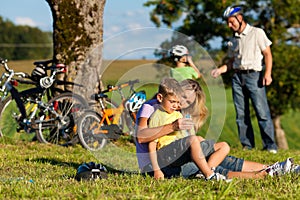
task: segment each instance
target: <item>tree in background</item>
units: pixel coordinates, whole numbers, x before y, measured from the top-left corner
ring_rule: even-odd
[[[97,92],[95,90],[99,89],[100,77],[99,73],[102,61],[102,54],[100,46],[103,39],[103,14],[104,6],[106,1],[104,0],[46,0],[49,5],[50,6],[53,18],[53,41],[54,45],[53,52],[53,57],[57,62],[66,63],[69,67],[69,73],[63,78],[67,81],[72,81],[76,78],[76,82],[80,83],[84,83],[85,87],[83,88],[78,88],[78,92],[87,97],[92,93]],[[87,84],[87,79],[88,81],[94,84]],[[96,53],[92,51],[97,51]]]
[[[4,20],[0,16],[0,39],[1,43],[0,54],[2,58],[6,58],[10,60],[15,60],[38,59],[46,59],[52,56],[52,38],[50,32],[43,32],[37,28],[26,26],[17,26],[8,20]]]
[[[298,68],[300,65],[300,60],[296,58],[299,56],[300,34],[300,0],[290,0],[286,1],[278,0],[270,0],[266,1],[254,0],[248,1],[240,1],[244,6],[246,12],[244,13],[246,21],[255,26],[263,28],[273,42],[272,48],[273,56],[273,83],[268,88],[267,94],[274,123],[278,147],[284,149],[288,148],[284,131],[281,129],[280,117],[291,109],[299,109],[300,105],[300,88],[299,79],[300,71]],[[211,49],[210,41],[218,37],[222,38],[222,51],[219,55],[223,55],[226,48],[226,42],[232,33],[224,24],[222,17],[223,12],[227,6],[235,4],[239,1],[225,0],[220,1],[208,0],[204,1],[194,0],[163,0],[159,1],[149,0],[143,5],[154,8],[150,14],[151,19],[158,27],[162,24],[172,27],[175,22],[182,20],[182,24],[175,29],[179,32],[188,35],[208,50]],[[228,83],[228,76],[224,75],[223,79],[225,83]],[[216,63],[220,63],[222,59],[216,59]],[[166,45],[165,41],[162,45]]]

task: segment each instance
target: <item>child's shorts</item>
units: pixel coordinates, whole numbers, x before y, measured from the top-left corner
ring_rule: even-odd
[[[190,145],[189,137],[187,137],[177,140],[166,146],[157,151],[158,162],[161,168],[168,166],[181,166],[191,161],[192,161]],[[210,156],[214,151],[214,144],[215,144],[214,140],[205,140],[200,143],[202,149],[203,155],[206,158]]]

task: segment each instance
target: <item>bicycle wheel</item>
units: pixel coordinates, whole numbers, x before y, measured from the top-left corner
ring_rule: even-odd
[[[87,111],[82,114],[82,115],[78,123],[78,134],[79,140],[82,146],[87,149],[91,151],[96,151],[103,148],[107,143],[108,139],[106,138],[104,134],[98,135],[94,133],[94,130],[98,127],[101,120],[101,116],[100,116],[96,113],[92,111]]]
[[[78,134],[79,140],[83,147],[91,151],[96,151],[101,149],[107,144],[108,140],[108,139],[105,134],[97,134],[95,131],[96,129],[99,130],[99,122],[101,121],[102,117],[99,113],[98,115],[95,111],[85,111],[81,116],[78,122]],[[116,108],[117,106],[113,103],[112,103],[110,99],[104,99],[103,102],[106,108]],[[118,125],[122,130],[123,124],[123,120],[124,119],[120,118],[118,124]]]
[[[21,115],[16,103],[12,98],[13,97],[9,96],[2,102],[1,101],[0,112],[0,136],[3,137],[7,137],[15,139],[20,139],[29,141],[32,140],[35,135],[36,134],[33,134],[21,133],[21,131],[18,119],[19,119]],[[20,93],[20,96],[23,103],[25,106],[27,103],[27,99],[22,95],[25,93]],[[28,112],[32,107],[29,106],[26,108]]]
[[[46,107],[42,109],[42,114],[36,122],[37,126],[37,130],[36,132],[38,140],[43,143],[49,143],[59,145],[67,145],[72,144],[73,139],[75,139],[77,135],[77,127],[75,122],[77,121],[80,115],[88,106],[85,100],[79,95],[67,92],[68,93],[63,93],[53,98],[48,102]]]

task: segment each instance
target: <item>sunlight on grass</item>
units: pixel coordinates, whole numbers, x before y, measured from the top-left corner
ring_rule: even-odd
[[[96,152],[91,152],[99,162],[103,163],[108,166],[115,169],[120,170],[129,171],[133,171],[137,172],[139,169],[138,170],[137,160],[135,152],[135,148],[132,143],[130,148],[126,148],[126,145],[123,146],[119,145],[115,145],[115,144],[111,142],[102,149]]]

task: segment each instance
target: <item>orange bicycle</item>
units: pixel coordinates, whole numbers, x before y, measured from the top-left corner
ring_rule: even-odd
[[[96,151],[103,148],[107,144],[108,140],[116,140],[122,135],[132,135],[134,131],[134,126],[136,118],[136,114],[138,110],[141,106],[146,100],[146,95],[145,91],[141,91],[137,92],[134,89],[134,85],[139,82],[138,78],[137,80],[129,81],[119,85],[113,86],[109,85],[106,90],[100,92],[100,93],[92,95],[92,99],[94,99],[99,103],[100,107],[100,111],[96,112],[92,110],[86,110],[81,116],[77,124],[77,128],[79,140],[83,147],[87,149],[92,151]],[[110,98],[106,94],[113,91],[118,93],[121,98],[121,103],[118,105],[112,102]],[[124,87],[129,87],[129,94],[130,94],[128,98],[125,97],[123,90]]]

